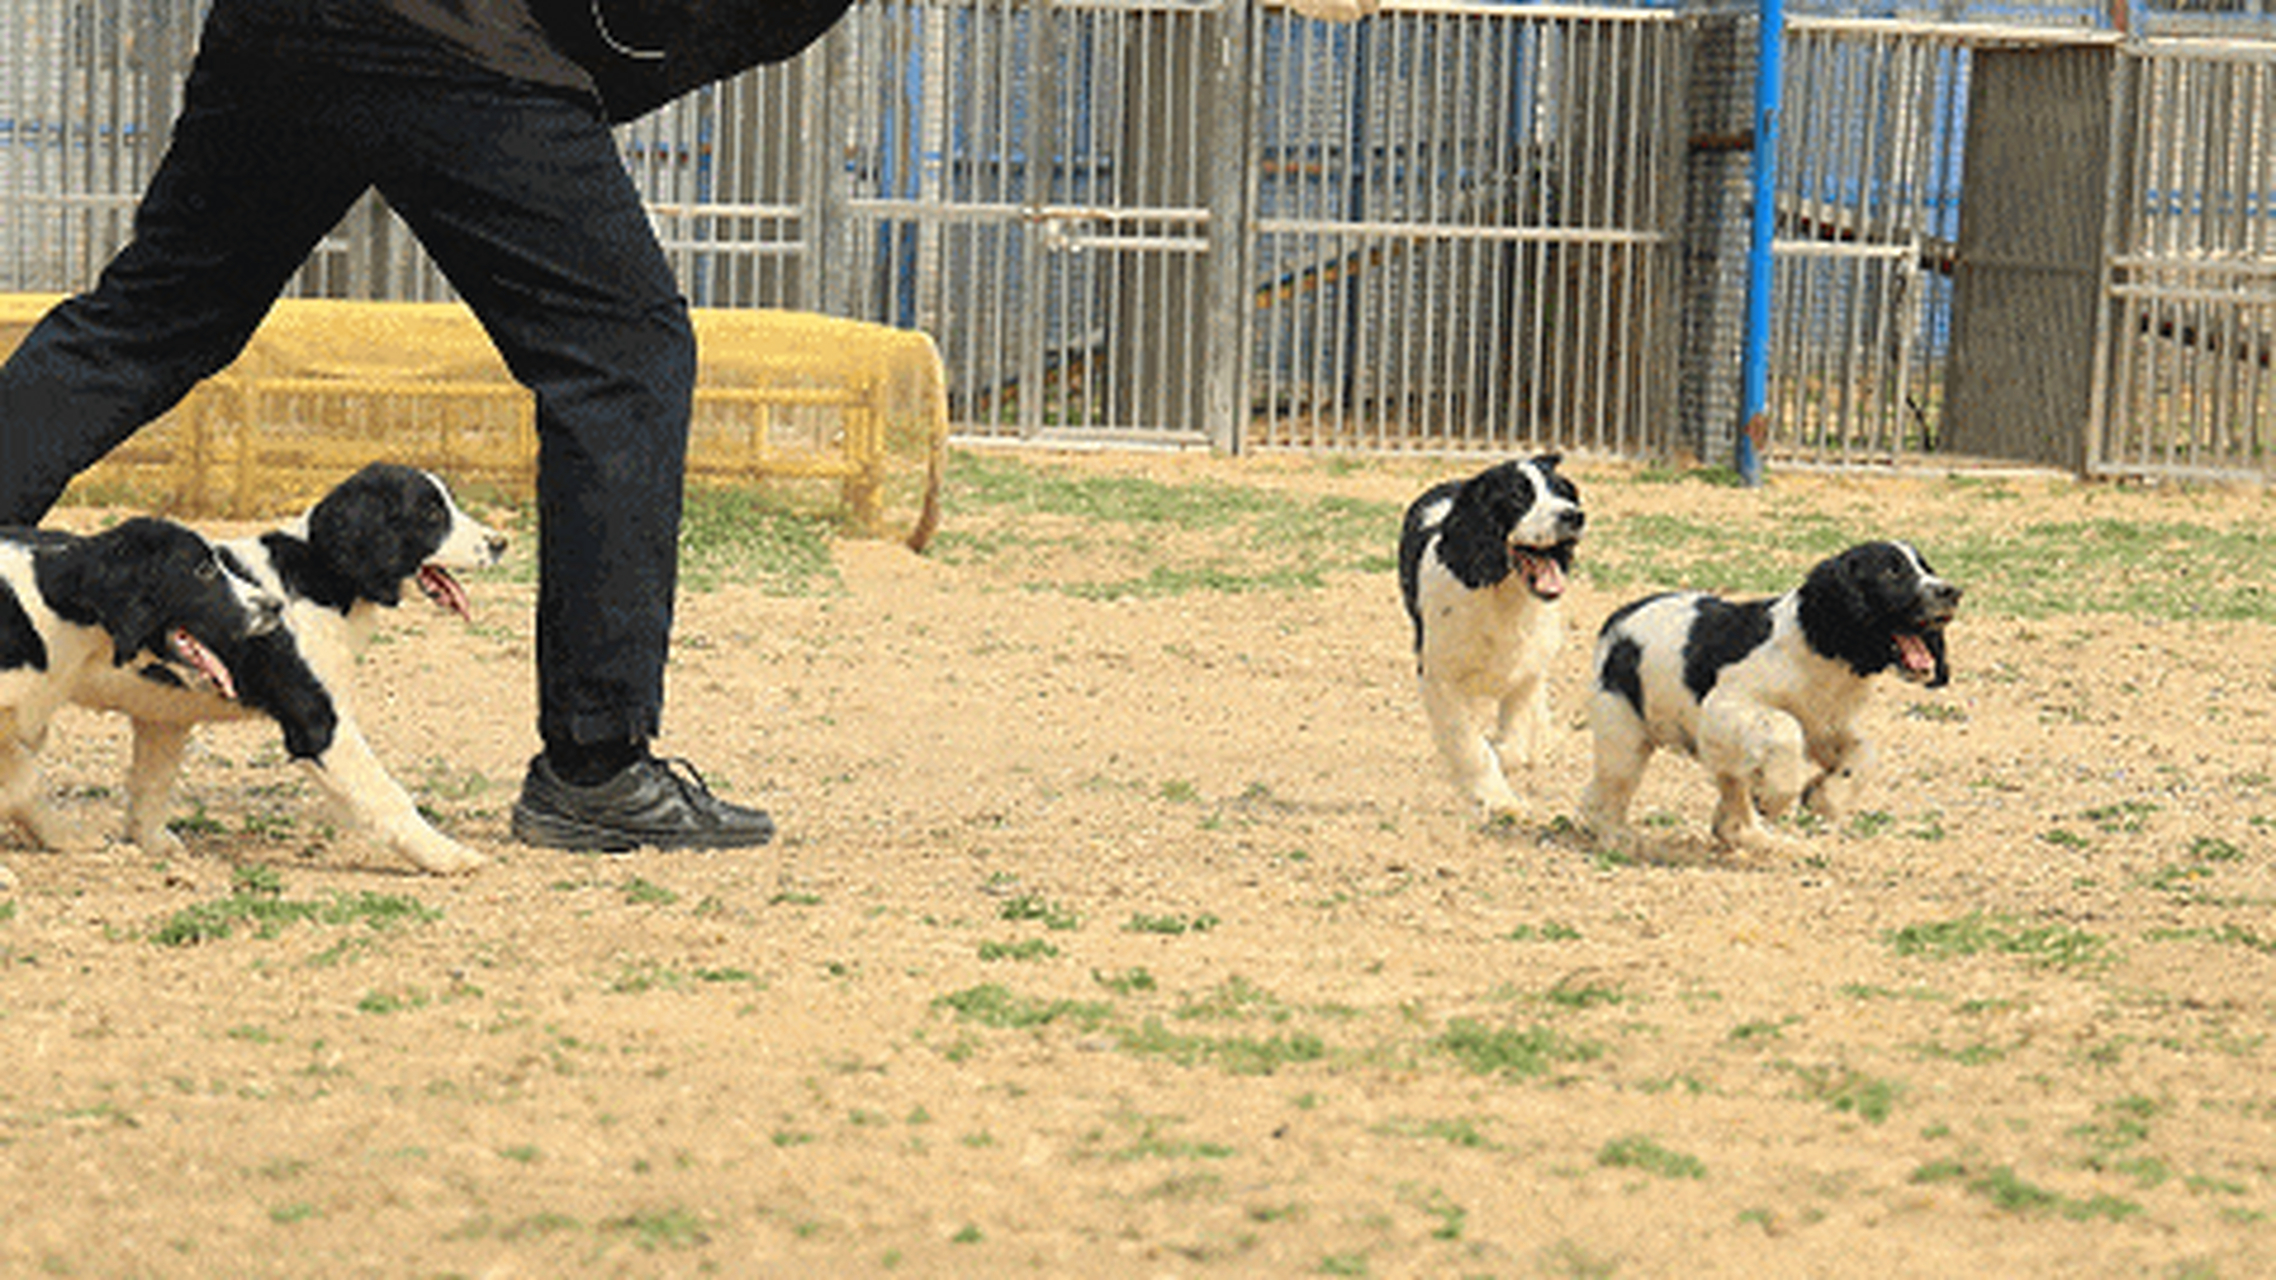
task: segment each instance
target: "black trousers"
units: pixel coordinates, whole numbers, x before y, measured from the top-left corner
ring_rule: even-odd
[[[75,476],[237,356],[301,261],[365,190],[376,187],[410,227],[480,320],[516,378],[534,392],[539,443],[538,729],[547,742],[651,738],[658,732],[676,578],[678,538],[696,349],[685,303],[596,104],[501,78],[407,79],[313,72],[208,49],[194,65],[169,148],[137,212],[134,236],[91,291],[60,304],[35,327],[0,372],[0,523],[36,524]]]

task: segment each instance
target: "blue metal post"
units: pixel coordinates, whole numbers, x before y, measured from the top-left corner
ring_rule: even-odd
[[[1760,0],[1746,321],[1742,355],[1742,419],[1735,443],[1735,467],[1746,486],[1760,485],[1763,477],[1762,456],[1768,433],[1768,372],[1771,332],[1776,169],[1782,93],[1785,0]]]

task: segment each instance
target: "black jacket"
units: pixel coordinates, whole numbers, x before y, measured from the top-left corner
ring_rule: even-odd
[[[788,60],[820,37],[849,9],[853,0],[531,0],[532,8],[554,44],[592,76],[610,120],[618,123],[641,115],[689,91],[760,65]]]

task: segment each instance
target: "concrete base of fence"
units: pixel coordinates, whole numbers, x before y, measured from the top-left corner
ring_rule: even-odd
[[[383,459],[432,468],[463,490],[529,494],[534,484],[536,448],[532,399],[510,376],[470,311],[458,304],[281,300],[238,360],[77,480],[66,501],[121,503],[188,516],[260,517],[296,511],[364,462]],[[804,313],[756,310],[694,312],[700,359],[689,467],[691,483],[764,487],[799,505],[825,505],[867,534],[896,537],[921,550],[936,526],[947,426],[944,379],[938,351],[924,333]],[[0,294],[0,354],[10,350],[59,296]]]

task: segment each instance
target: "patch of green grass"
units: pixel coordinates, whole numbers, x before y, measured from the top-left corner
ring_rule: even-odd
[[[2201,837],[2192,840],[2189,852],[2192,857],[2202,862],[2232,862],[2241,860],[2244,856],[2243,851],[2229,841],[2216,837]]]
[[[2106,938],[2063,925],[2021,926],[2004,917],[1975,912],[1953,920],[1909,925],[1889,932],[1885,938],[1898,956],[1946,959],[1989,953],[2014,955],[2048,967],[2103,964],[2110,959]]]
[[[1523,924],[1514,927],[1506,936],[1509,940],[1524,942],[1559,942],[1580,940],[1582,935],[1577,928],[1551,919],[1539,925]]]
[[[1142,1056],[1159,1057],[1185,1067],[1208,1063],[1237,1076],[1269,1075],[1288,1065],[1319,1061],[1328,1056],[1328,1047],[1322,1037],[1302,1030],[1263,1037],[1237,1035],[1217,1036],[1174,1032],[1157,1018],[1148,1018],[1139,1028],[1122,1030],[1118,1036],[1119,1047],[1125,1052]]]
[[[413,989],[405,992],[375,991],[366,992],[358,1001],[356,1007],[359,1012],[375,1015],[384,1015],[422,1008],[432,1002],[424,992]]]
[[[1073,580],[1028,576],[1026,587],[1092,599],[1164,598],[1190,594],[1315,590],[1336,572],[1390,572],[1403,508],[1396,504],[1302,495],[1208,481],[1178,484],[1138,477],[1073,474],[1044,462],[1004,455],[953,453],[944,485],[944,496],[965,518],[935,541],[935,555],[959,563],[986,563],[1053,545],[1083,550],[1082,563],[1095,566],[1124,551],[1131,571],[1121,578]]]
[[[601,1233],[625,1238],[644,1251],[670,1250],[679,1252],[709,1244],[709,1229],[701,1217],[683,1208],[637,1212],[602,1221],[597,1227]]]
[[[1540,996],[1541,1003],[1556,1008],[1571,1010],[1583,1010],[1626,1003],[1631,997],[1616,987],[1588,980],[1575,981],[1568,979],[1550,988]]]
[[[1014,922],[1039,921],[1048,929],[1055,931],[1073,931],[1080,928],[1080,917],[1071,910],[1035,895],[1021,895],[1006,900],[998,912],[1000,919]]]
[[[1117,994],[1126,996],[1155,990],[1159,984],[1153,975],[1143,967],[1135,967],[1118,973],[1110,974],[1093,970],[1092,978],[1097,984]]]
[[[1872,810],[1857,813],[1850,819],[1849,835],[1863,840],[1873,838],[1896,826],[1896,817],[1884,811]]]
[[[1661,1177],[1701,1180],[1707,1177],[1707,1166],[1697,1157],[1665,1148],[1649,1136],[1634,1135],[1607,1142],[1596,1155],[1597,1165],[1608,1168],[1635,1169]]]
[[[686,494],[680,532],[681,584],[689,590],[705,591],[731,584],[756,585],[771,595],[793,597],[832,593],[841,587],[831,554],[832,522],[790,509],[754,490],[693,485]]]
[[[2276,955],[2276,940],[2247,927],[2234,924],[2224,924],[2216,927],[2159,928],[2147,931],[2143,936],[2149,941],[2199,941],[2216,945],[2237,946],[2265,955]]]
[[[1800,1081],[1806,1096],[1825,1103],[1837,1111],[1854,1114],[1870,1123],[1879,1124],[1886,1120],[1904,1091],[1902,1083],[1873,1077],[1848,1068],[1807,1067],[1791,1063],[1780,1063]]]
[[[1123,928],[1128,932],[1177,936],[1192,932],[1207,932],[1219,923],[1218,917],[1205,913],[1190,917],[1176,914],[1155,916],[1135,912]]]
[[[2073,1221],[2101,1219],[2117,1223],[2144,1213],[2143,1207],[2137,1203],[2101,1193],[2082,1199],[2067,1197],[2022,1179],[2011,1166],[1996,1166],[1979,1173],[1958,1160],[1938,1160],[1918,1167],[1908,1179],[1915,1184],[1931,1184],[1961,1180],[1969,1192],[1986,1200],[2001,1211],[2022,1216],[2052,1215]]]
[[[1085,1002],[1062,999],[1052,1000],[1017,995],[999,984],[985,984],[937,998],[933,1007],[950,1010],[961,1020],[999,1029],[1033,1029],[1065,1021],[1085,1030],[1097,1028],[1112,1016],[1112,1006],[1102,1002]]]
[[[1946,576],[1965,585],[1971,594],[1963,616],[1994,609],[2002,616],[2029,619],[2099,613],[2174,620],[2276,622],[2276,532],[2262,522],[2220,527],[2163,519],[2016,520],[2010,510],[1960,508],[1923,549]],[[1775,595],[1790,589],[1813,562],[1881,532],[1841,518],[1805,512],[1781,512],[1775,540],[1755,524],[1686,514],[1636,513],[1592,529],[1579,571],[1601,589],[1681,585],[1732,595]],[[1965,711],[1926,703],[1908,715],[1936,720],[1963,716]]]
[[[628,880],[624,886],[625,901],[632,905],[671,905],[680,901],[680,894],[666,887],[655,884],[643,878],[635,876]]]
[[[1219,984],[1199,999],[1181,1005],[1173,1015],[1182,1020],[1237,1020],[1258,1013],[1274,1021],[1286,1021],[1291,1015],[1289,1009],[1279,998],[1241,976],[1235,974]]]
[[[1552,1028],[1537,1025],[1529,1028],[1492,1028],[1472,1019],[1456,1019],[1443,1034],[1431,1041],[1431,1047],[1450,1056],[1475,1074],[1496,1074],[1510,1078],[1530,1078],[1544,1075],[1559,1064],[1592,1061],[1602,1055],[1601,1045],[1573,1039]]]
[[[605,989],[612,994],[635,995],[657,990],[679,990],[685,987],[689,977],[678,970],[654,961],[640,961],[623,963],[615,976],[608,981]]]
[[[1058,948],[1042,939],[1029,939],[1010,943],[983,941],[978,945],[978,958],[984,962],[1003,960],[1025,961],[1053,958],[1059,955]]]
[[[2161,806],[2153,802],[2141,801],[2122,801],[2111,805],[2101,806],[2083,812],[2080,816],[2095,825],[2098,830],[2107,835],[2128,835],[2141,833],[2149,816],[2158,812]]]
[[[442,913],[406,896],[366,892],[337,894],[324,901],[287,901],[269,868],[250,868],[240,872],[240,880],[231,896],[182,908],[152,930],[150,940],[164,946],[185,946],[227,939],[239,925],[249,926],[258,938],[273,938],[293,923],[310,922],[335,926],[360,923],[381,931],[406,923],[426,923],[440,918]]]
[[[1485,1137],[1471,1120],[1393,1120],[1375,1126],[1373,1132],[1396,1137],[1443,1142],[1456,1147],[1474,1150],[1495,1150],[1496,1145]]]
[[[2211,527],[2172,521],[2098,518],[1985,526],[1946,543],[1933,557],[1943,573],[1968,585],[1972,598],[1996,599],[2003,614],[2024,618],[2108,613],[2157,618],[2276,622],[2276,595],[2265,587],[2276,570],[2276,534],[2262,526]]]
[[[1783,1039],[1786,1028],[1802,1021],[1799,1015],[1790,1015],[1777,1021],[1755,1020],[1733,1026],[1727,1037],[1731,1042],[1739,1044],[1754,1044]]]

